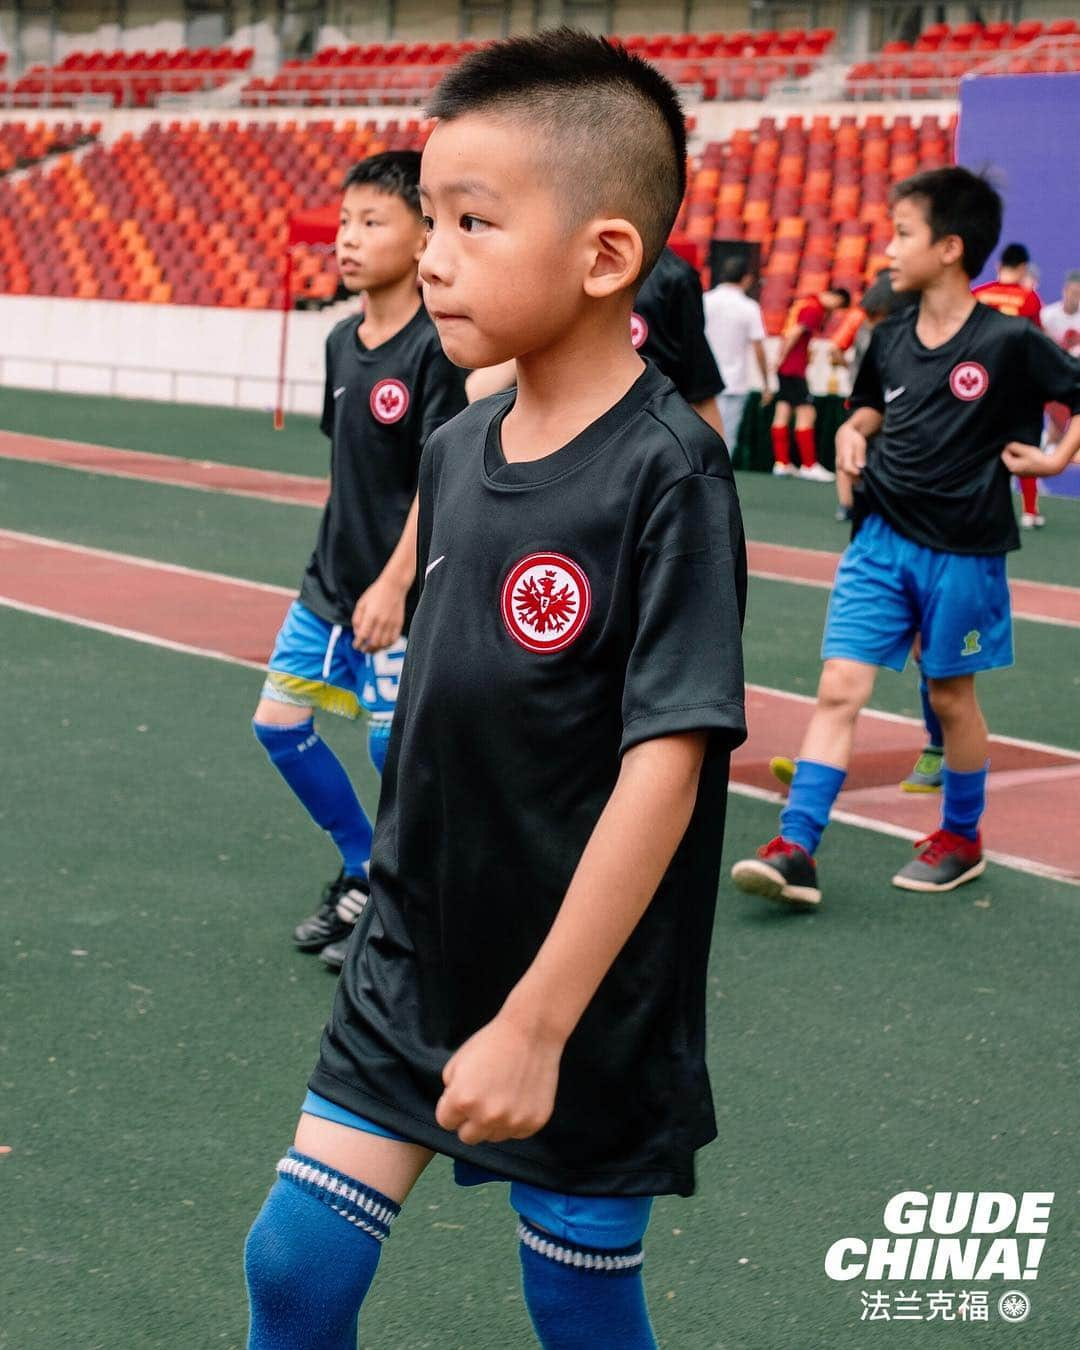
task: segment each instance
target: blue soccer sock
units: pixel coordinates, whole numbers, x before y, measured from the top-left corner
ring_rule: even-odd
[[[919,692],[922,706],[924,723],[927,735],[927,745],[939,751],[943,750],[944,742],[944,734],[939,720],[933,708],[930,697],[928,683],[925,675],[920,674]]]
[[[989,768],[989,759],[981,770],[965,772],[951,770],[946,763],[943,767],[943,784],[942,829],[974,841],[978,838],[980,819],[985,810],[986,798],[986,786]]]
[[[248,1350],[356,1350],[359,1310],[378,1266],[381,1246],[400,1207],[386,1196],[292,1149],[278,1165],[279,1176],[248,1236],[244,1252],[251,1313]]]
[[[252,722],[254,733],[285,780],[316,823],[330,834],[341,853],[346,876],[364,876],[370,856],[372,839],[372,828],[345,770],[332,751],[316,732],[313,718],[289,727]]]
[[[655,1350],[657,1344],[649,1320],[642,1280],[642,1251],[640,1242],[614,1251],[584,1247],[548,1233],[523,1219],[518,1228],[525,1300],[543,1350]]]
[[[370,758],[381,777],[385,765],[392,723],[392,714],[374,713],[370,715],[368,739],[368,747]]]
[[[799,759],[796,765],[796,772],[790,789],[788,802],[780,817],[782,838],[801,846],[811,855],[816,852],[828,821],[833,804],[843,785],[847,770],[812,760]]]

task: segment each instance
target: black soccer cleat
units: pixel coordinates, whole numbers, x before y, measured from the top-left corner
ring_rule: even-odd
[[[756,858],[740,861],[734,865],[731,875],[737,887],[745,892],[769,899],[784,901],[797,906],[816,906],[821,901],[821,892],[817,884],[816,863],[803,847],[778,837],[758,849]]]
[[[366,904],[370,893],[367,878],[358,876],[346,876],[343,869],[336,879],[325,886],[319,910],[296,927],[293,934],[294,943],[299,950],[306,952],[319,952],[331,944],[347,939],[357,918]]]

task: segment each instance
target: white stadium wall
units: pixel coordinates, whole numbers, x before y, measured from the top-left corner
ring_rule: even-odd
[[[0,385],[270,410],[275,402],[281,322],[281,312],[14,296],[0,296]],[[320,413],[322,405],[325,336],[342,311],[296,312],[289,317],[285,412]]]

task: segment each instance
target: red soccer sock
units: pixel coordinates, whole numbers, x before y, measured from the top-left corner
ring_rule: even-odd
[[[785,426],[778,426],[774,425],[771,429],[771,436],[774,459],[778,464],[790,465],[791,461],[789,434],[789,428]]]
[[[1037,479],[1033,477],[1021,477],[1020,482],[1024,513],[1033,515],[1037,514],[1038,500],[1038,486]]]
[[[796,442],[803,467],[812,467],[817,463],[815,441],[815,432],[813,427],[797,428],[795,432]]]

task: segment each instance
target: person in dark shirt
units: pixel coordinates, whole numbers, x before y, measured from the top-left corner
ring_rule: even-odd
[[[330,834],[342,857],[341,872],[325,889],[319,910],[295,929],[294,941],[302,951],[319,952],[329,967],[339,969],[344,941],[367,900],[372,828],[342,765],[314,728],[316,709],[351,718],[367,714],[369,751],[376,768],[382,769],[404,653],[415,571],[416,489],[420,450],[431,432],[465,405],[463,374],[444,357],[436,331],[420,300],[416,268],[425,239],[418,198],[419,153],[393,150],[360,161],[345,178],[336,248],[345,286],[366,296],[363,320],[350,316],[334,327],[326,342],[326,377],[321,429],[331,442],[330,494],[300,589],[278,634],[253,723],[254,734],[316,823]]]
[[[516,359],[517,390],[477,402],[432,437],[420,468],[419,574],[422,582],[390,745],[371,868],[372,894],[352,939],[296,1136],[247,1244],[252,1350],[353,1345],[358,1314],[392,1218],[435,1153],[451,1157],[460,1183],[510,1182],[527,1306],[543,1346],[656,1347],[641,1286],[642,1242],[654,1195],[694,1190],[694,1156],[717,1132],[704,1056],[707,959],[714,913],[730,751],[746,736],[740,635],[747,567],[739,508],[725,444],[626,340],[636,280],[659,256],[684,192],[685,128],[675,89],[651,66],[604,39],[562,29],[486,46],[447,74],[428,111],[439,120],[423,154],[422,195],[431,234],[420,266],[426,300],[450,359],[473,370]]]
[[[985,805],[988,735],[975,691],[975,673],[1012,665],[1012,632],[1005,555],[1020,544],[1010,493],[1010,472],[1043,476],[1061,471],[1080,445],[1080,417],[1073,416],[1063,444],[1049,457],[1039,450],[1043,403],[1054,398],[1080,413],[1080,366],[1025,319],[1002,315],[972,298],[970,284],[998,240],[1002,200],[985,179],[957,167],[922,173],[895,188],[890,262],[894,289],[920,292],[920,305],[885,319],[876,329],[854,385],[851,416],[837,434],[838,465],[859,480],[854,537],[838,568],[822,644],[823,666],[816,707],[804,740],[779,836],[732,870],[740,889],[798,905],[817,904],[821,896],[813,857],[845,777],[858,714],[871,695],[878,666],[902,670],[915,637],[921,639],[920,663],[944,740],[942,827],[920,843],[922,853],[896,873],[892,884],[911,891],[948,891],[980,875],[985,867],[978,825]],[[876,436],[874,451],[867,457],[867,440]]]
[[[717,400],[725,385],[706,337],[702,286],[696,268],[667,246],[639,289],[631,318],[631,342],[644,358],[653,362],[701,417],[720,434],[733,438],[739,428],[723,428]]]

